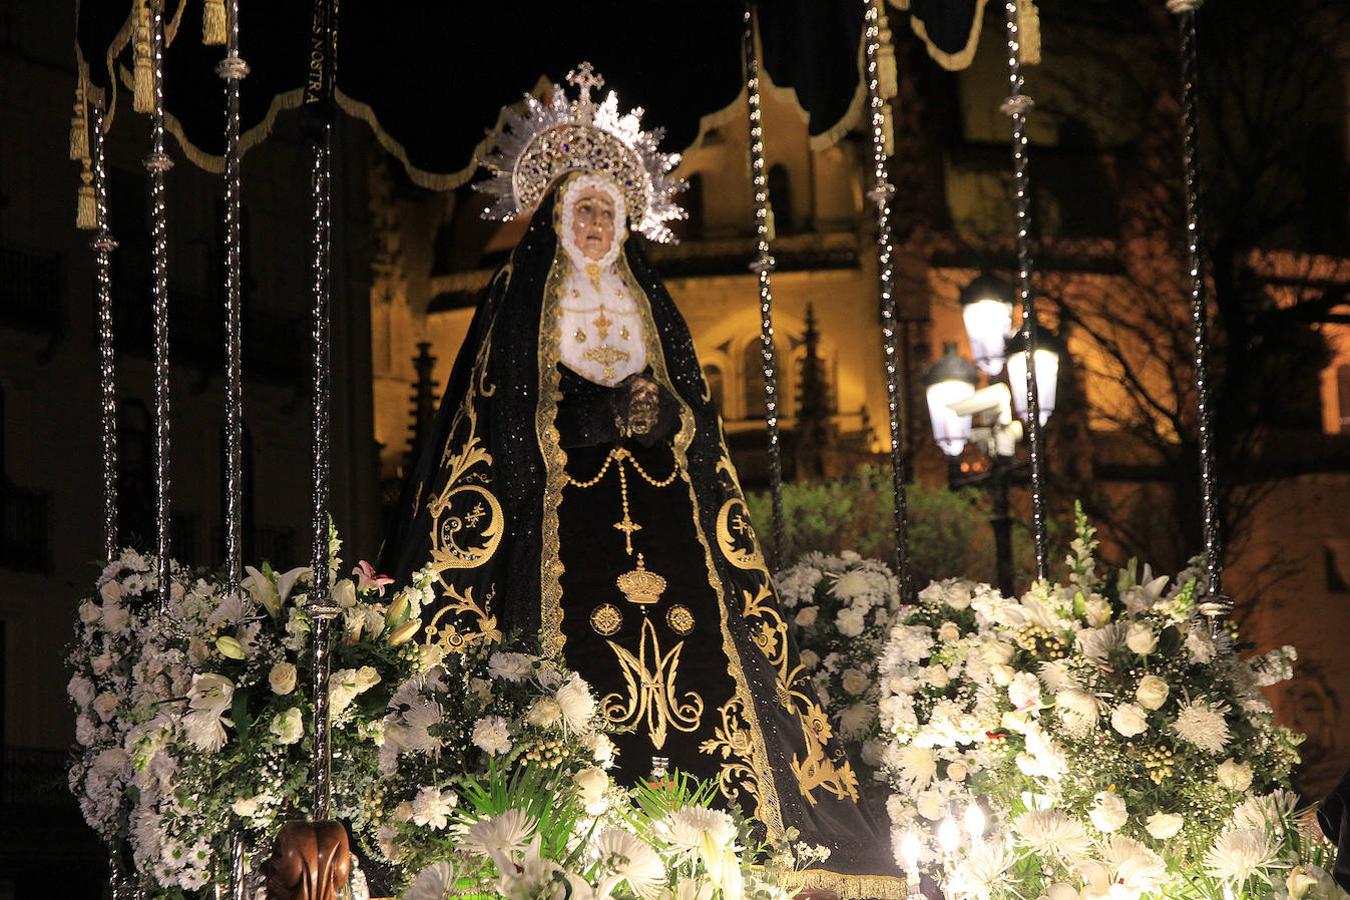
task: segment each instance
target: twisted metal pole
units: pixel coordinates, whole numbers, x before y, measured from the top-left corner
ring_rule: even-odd
[[[1033,281],[1034,262],[1031,250],[1031,197],[1027,127],[1027,117],[1035,102],[1023,91],[1024,81],[1021,70],[1021,42],[1017,0],[1005,0],[1005,30],[1007,46],[1009,95],[1000,108],[1012,121],[1012,154],[1016,219],[1016,248],[1018,267],[1017,289],[1022,305],[1022,336],[1026,346],[1027,427],[1030,467],[1033,536],[1037,580],[1048,578],[1048,554],[1045,509],[1043,426],[1040,420],[1040,402],[1036,371],[1037,327]]]
[[[154,457],[155,474],[156,542],[159,610],[166,612],[171,600],[170,534],[171,442],[170,425],[169,340],[168,251],[166,174],[174,164],[164,151],[164,93],[163,88],[164,0],[150,0],[151,31],[150,56],[152,83],[152,108],[150,112],[151,148],[143,163],[148,173],[151,238],[151,296],[153,311],[154,422],[155,430]]]
[[[225,561],[227,588],[230,595],[238,594],[242,572],[242,475],[241,254],[240,87],[250,68],[239,55],[239,0],[229,0],[226,5],[226,55],[216,67],[216,73],[224,82],[225,103],[224,254],[226,338],[225,419],[225,472],[226,476],[225,519]]]
[[[756,253],[748,268],[757,275],[760,306],[761,350],[765,389],[765,414],[768,445],[773,537],[770,558],[775,565],[783,565],[782,554],[785,548],[785,528],[782,498],[782,467],[778,407],[778,387],[776,353],[772,320],[772,289],[771,276],[776,264],[770,250],[771,210],[764,150],[754,0],[746,0],[742,46],[746,82],[749,123],[749,148],[756,236]]]
[[[95,289],[99,364],[102,498],[103,524],[102,542],[104,559],[111,560],[117,551],[118,530],[116,349],[115,344],[111,281],[111,259],[117,244],[111,235],[107,188],[104,134],[104,110],[99,102],[91,105],[91,129],[90,142],[96,222],[96,230],[91,242],[95,264]]]
[[[904,361],[899,353],[898,326],[894,288],[894,266],[890,200],[895,190],[888,177],[885,104],[880,88],[881,20],[876,0],[863,0],[865,37],[864,76],[868,98],[873,184],[867,195],[875,207],[883,361],[886,380],[894,511],[893,524],[896,562],[902,599],[910,597],[911,579],[908,539],[906,471],[902,423],[907,421],[906,408],[908,399],[903,392],[899,373]]]
[[[1229,601],[1223,591],[1223,549],[1217,464],[1214,447],[1214,427],[1209,365],[1208,313],[1198,145],[1198,52],[1195,17],[1204,0],[1168,0],[1167,8],[1178,17],[1181,66],[1182,147],[1185,207],[1185,237],[1197,407],[1197,424],[1205,569],[1208,585],[1207,597],[1200,610],[1210,617],[1212,628],[1217,631],[1220,617],[1229,609]]]
[[[330,369],[331,289],[331,162],[333,126],[336,25],[336,0],[315,0],[311,39],[311,78],[305,96],[309,134],[311,209],[311,331],[313,363],[311,488],[313,545],[311,558],[313,589],[306,608],[313,621],[314,668],[313,673],[315,739],[313,750],[314,776],[313,819],[328,819],[331,805],[331,731],[328,684],[331,667],[331,623],[339,611],[331,598],[329,537],[331,373]]]

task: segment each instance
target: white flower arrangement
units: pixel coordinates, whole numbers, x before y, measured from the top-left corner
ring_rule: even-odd
[[[885,563],[847,551],[836,557],[813,552],[774,577],[796,642],[823,707],[830,711],[838,734],[853,761],[865,775],[874,772],[880,761],[881,744],[877,739],[879,687],[874,676],[876,661],[900,603],[898,581]],[[872,778],[863,777],[864,786],[874,782]]]
[[[308,568],[281,573],[250,567],[238,593],[230,595],[220,576],[197,576],[174,564],[169,609],[159,612],[155,561],[128,549],[102,571],[92,598],[83,602],[69,662],[74,672],[67,689],[77,712],[79,747],[69,778],[87,822],[114,847],[130,856],[122,861],[152,890],[167,893],[204,891],[228,868],[219,863],[232,833],[257,850],[269,845],[279,822],[302,817],[309,804],[313,727],[313,672],[306,601],[314,583]],[[333,584],[333,596],[344,611],[335,626],[329,689],[335,769],[334,814],[361,824],[382,790],[378,743],[387,700],[394,687],[421,664],[422,651],[408,640],[430,582],[426,572],[395,596],[385,596],[387,582],[363,564]]]
[[[1245,660],[1231,624],[1214,633],[1195,602],[1205,589],[1198,570],[1188,570],[1172,582],[1132,563],[1108,583],[1096,574],[1095,534],[1080,511],[1065,584],[1039,583],[1019,599],[1005,598],[988,586],[954,579],[929,585],[898,617],[879,661],[880,725],[886,740],[882,772],[895,791],[888,802],[898,862],[939,874],[950,897],[1137,900],[1141,896],[1239,897],[1327,896],[1326,843],[1294,821],[1292,798],[1284,789],[1302,737],[1276,724],[1259,688],[1292,675],[1293,647]],[[970,815],[980,827],[962,829],[957,822]]]

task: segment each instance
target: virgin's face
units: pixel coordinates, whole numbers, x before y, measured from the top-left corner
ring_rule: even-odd
[[[579,196],[573,201],[572,216],[573,240],[587,258],[599,260],[609,251],[615,236],[615,210],[613,201],[602,191],[592,186],[582,190]]]

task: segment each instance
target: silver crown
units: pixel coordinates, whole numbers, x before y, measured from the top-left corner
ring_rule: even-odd
[[[673,199],[688,184],[670,173],[680,160],[679,154],[664,154],[657,149],[664,129],[641,130],[641,107],[620,115],[617,94],[611,90],[598,106],[590,95],[605,82],[586,61],[565,76],[568,83],[578,87],[578,98],[570,101],[561,85],[553,84],[549,103],[526,94],[524,116],[505,108],[500,129],[493,135],[493,148],[482,163],[494,176],[474,187],[496,198],[483,217],[507,222],[534,209],[556,178],[570,171],[593,171],[611,177],[623,194],[631,228],[658,242],[674,242],[674,236],[666,223],[688,215]]]

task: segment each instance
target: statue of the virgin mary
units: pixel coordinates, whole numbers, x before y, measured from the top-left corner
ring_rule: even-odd
[[[642,251],[643,239],[670,240],[666,222],[682,214],[671,199],[683,184],[667,174],[677,160],[656,150],[658,136],[641,131],[636,113],[620,116],[614,93],[596,105],[589,94],[599,80],[583,64],[574,101],[557,85],[548,104],[528,97],[525,116],[510,112],[487,167],[497,176],[484,186],[499,199],[490,214],[506,219],[533,213],[526,234],[484,292],[452,373],[432,433],[409,480],[385,557],[385,570],[401,578],[432,560],[441,600],[424,611],[424,638],[456,651],[471,642],[514,635],[564,659],[589,682],[618,732],[617,780],[627,784],[666,768],[716,780],[726,803],[739,803],[772,834],[796,827],[805,842],[827,846],[832,854],[807,882],[849,896],[890,896],[899,889],[884,837],[860,803],[857,780],[804,673],[778,601],[687,326]]]

